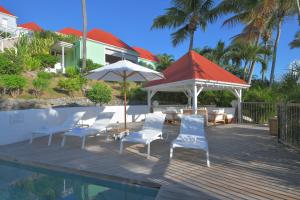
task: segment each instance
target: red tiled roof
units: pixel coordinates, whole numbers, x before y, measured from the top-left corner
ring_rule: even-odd
[[[20,27],[34,31],[43,31],[43,30],[40,26],[33,22],[28,22],[30,23],[24,23],[26,24],[17,25]]]
[[[4,8],[5,7],[0,6],[0,12],[10,15],[14,16],[11,12]]]
[[[84,34],[80,31],[72,28],[65,28],[58,31],[58,32],[62,34],[69,35],[74,35],[80,37]]]
[[[153,54],[149,51],[145,49],[138,47],[131,47],[137,52],[138,52],[141,58],[149,60],[155,62],[159,62],[159,59]]]
[[[202,56],[194,51],[190,51],[168,67],[163,72],[165,79],[157,80],[146,83],[146,87],[162,84],[169,83],[186,80],[194,79],[198,79],[225,82],[239,84],[248,84],[236,76],[227,71],[221,67]]]
[[[99,29],[92,29],[92,30],[88,32],[87,37],[90,39],[97,41],[114,46],[134,51],[131,47],[121,40],[112,34]]]

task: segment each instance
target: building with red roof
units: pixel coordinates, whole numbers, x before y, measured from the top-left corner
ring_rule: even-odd
[[[139,54],[139,58],[138,61],[140,64],[144,64],[148,66],[151,66],[151,68],[156,69],[157,63],[158,65],[159,60],[154,54],[147,50],[143,48],[139,47],[131,47]]]
[[[3,13],[7,15],[16,16],[12,14],[12,13],[2,6],[0,6],[0,13]]]
[[[194,113],[197,109],[197,98],[199,94],[203,91],[208,90],[227,90],[232,91],[234,95],[238,98],[239,105],[238,110],[240,119],[241,108],[240,104],[242,96],[242,90],[251,87],[245,81],[234,75],[218,65],[214,63],[198,53],[194,51],[190,51],[168,67],[162,72],[166,78],[149,82],[145,86],[145,88],[148,92],[148,106],[151,107],[151,99],[157,91],[165,91],[184,92],[189,99],[193,99],[193,107]]]
[[[26,23],[18,25],[18,27],[25,29],[29,31],[36,31],[40,32],[44,30],[39,26],[39,25],[34,22],[30,22]]]
[[[3,32],[11,33],[9,34],[12,35],[16,33],[17,27],[17,17],[8,10],[2,6],[0,6],[0,33]]]
[[[58,31],[57,32],[61,34],[68,35],[72,35],[80,37],[82,37],[83,33],[81,31],[71,28],[67,27],[69,28],[65,28]]]
[[[93,29],[87,33],[87,58],[100,65],[104,65],[116,62],[120,60],[125,59],[135,62],[138,62],[138,58],[139,54],[132,48],[127,44],[117,37],[111,33],[104,31],[100,29]],[[83,34],[82,31],[71,28],[65,28],[58,31],[56,33],[67,35],[74,35],[79,37],[79,40],[73,44],[73,48],[65,52],[65,66],[78,66],[79,61],[82,57],[82,38]],[[56,53],[61,53],[60,51]]]

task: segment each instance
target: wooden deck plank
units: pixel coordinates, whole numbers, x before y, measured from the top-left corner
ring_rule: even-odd
[[[176,149],[173,160],[169,160],[169,151],[170,141],[175,138],[179,131],[179,126],[166,125],[163,130],[169,134],[168,142],[156,141],[151,145],[151,158],[146,160],[146,146],[138,144],[127,144],[123,154],[119,155],[119,141],[105,142],[105,136],[88,138],[85,150],[80,149],[81,141],[76,138],[68,138],[65,147],[60,147],[61,135],[54,136],[53,145],[47,147],[47,137],[37,138],[32,145],[25,142],[3,146],[0,146],[0,160],[8,157],[25,162],[38,162],[68,169],[83,170],[102,175],[114,176],[130,180],[145,181],[157,183],[162,186],[157,196],[157,200],[166,199],[300,199],[300,154],[276,143],[276,139],[268,135],[267,131],[256,127],[237,125],[216,126],[207,128],[211,159],[211,168],[206,167],[205,155],[202,151],[192,150]],[[141,123],[131,124],[131,128],[135,130],[141,127]]]

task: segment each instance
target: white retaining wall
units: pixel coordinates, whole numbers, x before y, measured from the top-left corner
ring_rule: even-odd
[[[86,112],[81,123],[87,124],[91,124],[99,112],[115,112],[115,114],[111,122],[111,123],[124,122],[124,106],[106,106],[104,107],[67,107],[63,108],[43,109],[29,109],[25,110],[3,111],[0,112],[0,145],[9,144],[22,141],[29,139],[33,130],[37,129],[42,126],[56,125],[61,123],[65,120],[67,116],[74,114],[79,111],[86,111]],[[147,106],[127,106],[127,122],[135,122],[143,120],[148,110]]]

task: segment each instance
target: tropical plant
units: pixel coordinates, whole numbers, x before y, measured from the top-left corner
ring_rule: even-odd
[[[4,92],[9,94],[13,97],[20,95],[23,89],[26,85],[26,79],[23,77],[19,75],[1,75],[0,79],[2,79],[2,85]]]
[[[87,21],[86,4],[86,0],[81,0],[82,4],[82,11],[83,25],[83,29],[82,46],[82,66],[81,66],[83,71],[85,71],[87,59],[87,51],[86,47],[87,35]]]
[[[40,67],[46,68],[49,67],[53,67],[58,61],[58,57],[55,56],[50,54],[37,54],[39,55],[35,55],[34,58],[38,59],[40,62]]]
[[[294,48],[299,48],[300,46],[300,31],[298,31],[295,35],[295,37],[293,41],[289,44],[291,46],[289,47],[293,49]]]
[[[214,0],[172,0],[171,3],[172,7],[167,8],[165,14],[162,15],[155,18],[152,25],[152,29],[162,29],[166,28],[173,29],[178,29],[171,34],[172,40],[172,45],[176,46],[181,43],[188,38],[190,39],[189,50],[193,50],[194,35],[198,28],[201,28],[204,32],[208,23],[213,21],[214,19],[212,14],[211,9],[214,3]]]
[[[49,80],[41,78],[38,78],[38,77],[32,80],[32,82],[34,95],[37,97],[41,96],[41,95],[45,89],[49,86]]]
[[[169,66],[175,61],[174,56],[169,54],[163,53],[165,54],[158,54],[157,57],[159,60],[159,62],[156,69],[158,71],[162,71],[164,70]]]
[[[70,78],[75,78],[80,75],[80,72],[78,68],[71,66],[67,67],[66,68],[66,76]]]
[[[112,90],[107,84],[103,83],[96,83],[96,84],[92,86],[92,87],[89,91],[88,90],[86,95],[88,99],[92,101],[93,103],[102,105],[102,104],[111,102],[112,96]]]
[[[77,92],[81,90],[82,86],[81,81],[80,83],[80,79],[76,78],[69,78],[67,79],[60,79],[58,83],[58,87],[68,93],[69,96],[74,97],[75,92]]]
[[[19,74],[22,72],[23,68],[21,58],[13,51],[7,50],[3,53],[0,53],[0,74]]]
[[[86,72],[102,67],[103,65],[95,63],[90,59],[87,59],[86,62],[86,68],[84,72]],[[83,59],[80,59],[78,62],[78,66],[82,66]]]

